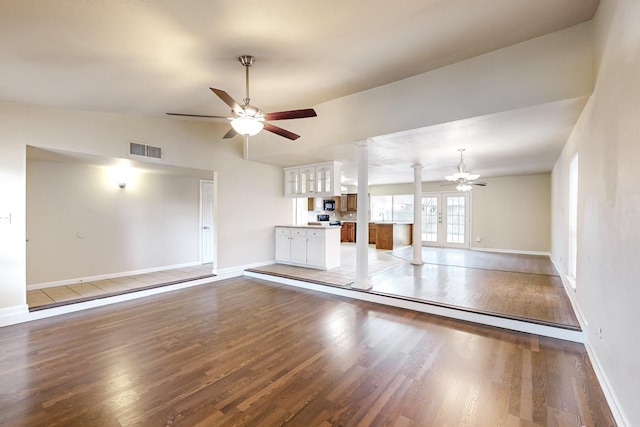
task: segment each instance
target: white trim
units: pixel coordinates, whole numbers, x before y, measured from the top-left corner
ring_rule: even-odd
[[[287,285],[360,300],[422,312],[495,327],[533,334],[580,343],[584,343],[584,333],[582,332],[510,319],[503,318],[434,305],[376,294],[370,292],[330,286],[301,281],[269,275],[245,271],[244,275],[250,277],[261,279]]]
[[[588,321],[581,310],[576,297],[577,291],[569,282],[569,278],[560,267],[552,255],[550,258],[560,275],[565,291],[568,296],[574,311],[584,333],[585,340],[584,345],[603,393],[617,425],[621,427],[630,427],[631,424],[624,412],[622,405],[618,399],[598,358],[595,350],[592,346],[589,331]]]
[[[586,350],[601,388],[603,392],[616,423],[620,427],[631,427],[631,424],[623,409],[623,407],[608,379],[596,353],[589,341],[588,334],[585,346]]]
[[[558,272],[560,276],[563,286],[571,304],[578,321],[586,336],[588,342],[589,332],[588,322],[581,309],[576,299],[576,289],[571,287],[571,286],[568,282],[566,275],[552,255],[550,255],[550,259],[552,263]]]
[[[28,312],[28,306],[26,303],[21,305],[11,306],[10,307],[0,308],[0,326],[4,325],[5,319],[11,318],[15,316],[19,316],[23,315]]]
[[[153,295],[160,294],[186,288],[211,283],[219,280],[216,276],[207,278],[183,282],[176,284],[149,289],[82,302],[30,312],[27,310],[12,316],[0,317],[0,327],[42,319],[108,305],[141,298]]]
[[[26,285],[27,290],[34,290],[67,285],[71,284],[103,280],[128,276],[143,274],[153,273],[168,270],[202,265],[199,261],[172,265],[145,269],[136,270],[114,273],[79,278],[67,279],[57,281]]]
[[[273,264],[277,261],[273,260],[264,262],[250,264],[231,267],[222,269],[218,271],[217,276],[218,279],[224,279],[238,277],[242,276],[245,272],[246,269],[260,267]]]
[[[470,247],[471,250],[487,252],[503,253],[516,254],[530,255],[547,256],[551,257],[551,252],[537,251],[522,250],[508,249],[498,249],[492,248],[474,247]]]

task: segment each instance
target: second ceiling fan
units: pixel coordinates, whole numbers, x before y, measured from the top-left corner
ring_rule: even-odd
[[[456,184],[456,189],[463,192],[466,191],[470,191],[472,185],[481,186],[485,186],[488,184],[486,182],[476,181],[480,176],[479,174],[472,174],[466,171],[466,166],[464,162],[464,158],[463,154],[466,149],[457,149],[460,153],[460,161],[457,166],[457,172],[444,178],[451,183],[445,185],[452,185]]]
[[[250,55],[243,55],[238,58],[240,62],[245,68],[246,90],[246,96],[243,100],[242,106],[237,102],[226,92],[220,89],[210,88],[217,96],[231,108],[232,117],[193,114],[175,113],[167,113],[165,114],[176,116],[213,118],[222,118],[230,120],[232,128],[225,134],[223,138],[231,138],[237,134],[245,136],[245,144],[248,136],[254,136],[263,129],[291,140],[296,140],[301,136],[267,122],[279,120],[305,118],[317,116],[316,112],[311,108],[268,113],[264,113],[258,108],[250,104],[251,99],[249,93],[249,68],[253,65],[255,58]]]

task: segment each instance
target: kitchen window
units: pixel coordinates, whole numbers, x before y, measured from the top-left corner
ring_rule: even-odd
[[[393,196],[371,196],[370,202],[371,204],[371,222],[413,222],[413,207],[414,195],[395,195]]]

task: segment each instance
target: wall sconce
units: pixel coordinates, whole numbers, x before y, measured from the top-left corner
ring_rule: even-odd
[[[128,162],[124,162],[112,168],[113,181],[115,181],[120,189],[125,189],[131,183],[134,173],[133,169]]]

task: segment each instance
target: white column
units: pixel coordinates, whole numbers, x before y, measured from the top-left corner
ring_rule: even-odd
[[[356,235],[356,278],[353,287],[361,289],[370,289],[371,287],[368,281],[368,221],[369,217],[368,182],[368,140],[356,141],[357,149],[357,157],[358,179],[357,202]]]
[[[413,242],[412,244],[413,248],[413,258],[410,264],[418,265],[423,265],[421,240],[422,220],[421,209],[422,187],[422,172],[423,166],[420,164],[416,164],[412,166],[414,170],[414,214],[412,238]]]

